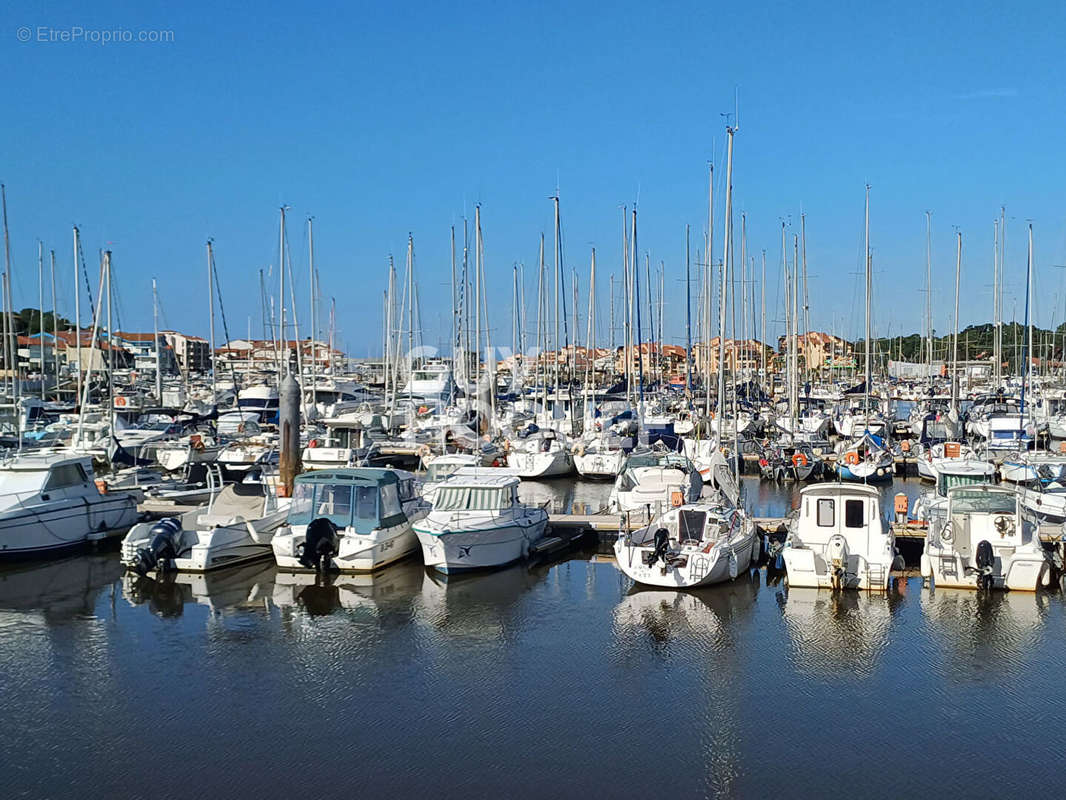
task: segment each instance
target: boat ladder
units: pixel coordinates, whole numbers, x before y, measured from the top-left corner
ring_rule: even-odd
[[[709,567],[709,559],[703,553],[690,558],[689,564],[689,579],[693,582],[697,582],[703,579],[707,574]]]

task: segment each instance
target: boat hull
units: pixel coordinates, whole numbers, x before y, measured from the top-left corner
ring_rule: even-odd
[[[547,525],[546,514],[543,519],[525,524],[510,522],[496,526],[479,528],[471,530],[440,530],[415,526],[415,533],[421,546],[425,565],[447,574],[474,570],[498,568],[526,558],[532,545],[544,536]]]

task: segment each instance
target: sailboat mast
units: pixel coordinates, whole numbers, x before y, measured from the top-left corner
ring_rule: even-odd
[[[711,325],[713,297],[713,187],[714,169],[713,161],[709,163],[708,184],[708,213],[707,236],[705,246],[704,295],[703,336],[705,340],[704,388],[705,398],[705,415],[709,416],[711,412],[710,394],[711,378]]]
[[[926,352],[928,368],[928,376],[930,388],[933,384],[933,341],[931,263],[931,211],[925,211],[926,219],[926,300]]]
[[[728,143],[727,148],[726,195],[724,229],[724,245],[720,295],[719,300],[719,354],[717,412],[718,424],[717,441],[720,446],[722,429],[724,424],[723,415],[725,408],[725,343],[727,288],[727,274],[730,261],[732,197],[732,169],[734,130],[732,126],[727,126]]]
[[[766,281],[766,250],[762,249],[762,263],[760,293],[761,291],[761,311],[760,332],[761,336],[766,337],[766,295],[765,291]],[[761,365],[762,379],[765,383],[767,379],[766,368],[766,350],[765,343],[760,341],[759,346],[761,358]]]
[[[316,407],[317,401],[317,365],[316,342],[317,333],[316,302],[316,284],[314,262],[313,237],[313,217],[307,217],[308,234],[310,297],[310,329],[311,389],[311,400],[312,408]]]
[[[999,219],[993,222],[994,229],[993,246],[993,350],[994,369],[993,373],[996,387],[999,387],[1001,379],[1001,368],[1002,360],[999,345],[998,335],[999,327],[999,294],[1000,272],[999,249]]]
[[[209,285],[209,325],[210,347],[212,356],[215,352],[214,281],[213,241],[209,238],[206,243],[207,251],[207,262]],[[212,380],[211,384],[212,390],[212,406],[217,402],[217,370],[212,359]]]
[[[686,224],[685,233],[686,290],[686,391],[688,395],[688,402],[691,402],[692,380],[691,382],[692,364],[691,308],[691,269],[690,246],[690,226]]]
[[[555,332],[554,343],[554,391],[558,397],[560,381],[559,368],[559,359],[561,347],[560,330],[560,281],[561,273],[559,236],[560,235],[559,200],[558,193],[553,196],[554,216],[554,235],[555,239],[554,256],[554,328]]]
[[[870,251],[869,220],[869,205],[870,185],[866,185],[864,239],[865,265],[865,375],[864,398],[865,409],[868,421],[872,371],[871,356],[872,352],[871,331],[871,307],[872,265]]]
[[[57,304],[55,274],[55,267],[56,259],[54,250],[50,250],[51,301],[52,309],[53,335],[53,372],[55,384],[55,398],[59,402],[59,368],[58,345],[58,327]]]
[[[289,375],[289,358],[285,327],[285,215],[286,207],[282,206],[280,212],[279,253],[280,281],[279,302],[280,306],[279,327],[280,357],[282,361],[280,377],[285,377]]]
[[[156,279],[153,276],[152,283],[153,305],[153,336],[155,355],[155,378],[156,400],[162,406],[161,354],[161,348],[159,342],[158,317],[158,299]],[[214,352],[214,346],[212,342],[211,349],[213,355]],[[212,364],[212,371],[214,374],[214,364]]]
[[[959,303],[961,274],[962,240],[961,230],[957,234],[957,262],[956,266],[953,334],[952,349],[952,410],[958,412],[959,387],[958,364]]]
[[[74,324],[77,365],[76,369],[77,381],[77,400],[80,405],[82,394],[82,375],[81,344],[80,310],[79,271],[78,257],[79,249],[79,230],[77,226],[73,226],[73,244],[74,266],[73,286],[75,297],[75,315]]]
[[[43,242],[38,239],[38,272],[39,294],[39,306],[38,310],[39,322],[39,334],[38,338],[39,348],[40,378],[40,391],[42,403],[45,399],[45,369],[44,346],[43,291]]]

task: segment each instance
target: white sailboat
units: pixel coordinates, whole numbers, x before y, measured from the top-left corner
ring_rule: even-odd
[[[628,577],[640,584],[666,588],[693,588],[735,579],[757,563],[761,552],[761,545],[752,519],[741,509],[705,504],[686,504],[661,514],[649,525],[633,532],[620,534],[614,545],[617,566]]]

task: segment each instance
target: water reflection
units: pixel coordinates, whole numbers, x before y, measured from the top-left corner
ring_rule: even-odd
[[[262,563],[198,574],[190,573],[173,573],[154,578],[129,574],[124,579],[124,595],[131,605],[147,605],[152,614],[165,618],[182,617],[186,604],[201,604],[215,611],[233,608],[262,608],[264,601],[272,595],[275,572],[273,563]]]
[[[716,641],[724,637],[732,638],[732,626],[750,617],[757,597],[760,580],[759,572],[751,572],[727,583],[685,592],[675,592],[634,586],[615,607],[613,615],[614,634],[622,640],[632,636],[647,637],[656,644],[664,644],[676,639],[697,636]]]
[[[521,616],[516,609],[524,595],[546,579],[549,570],[540,568],[530,570],[524,565],[517,565],[503,570],[446,576],[434,570],[424,570],[421,592],[415,603],[415,616],[418,621],[429,628],[449,635],[474,640],[495,641],[515,631],[521,623]]]
[[[18,612],[22,623],[35,616],[42,622],[51,622],[91,615],[102,590],[112,584],[121,576],[122,568],[114,554],[89,554],[76,556],[58,561],[32,562],[11,565],[0,569],[0,611]]]
[[[921,603],[925,625],[932,635],[933,641],[942,646],[945,660],[944,673],[966,680],[1012,677],[1022,675],[1042,643],[1050,598],[1042,593],[1010,592],[978,592],[970,590],[940,588],[923,592]]]
[[[904,595],[894,586],[884,593],[862,592],[790,587],[778,591],[777,598],[789,637],[794,661],[801,670],[821,675],[845,675],[868,676],[875,671],[888,642],[894,615],[901,605]]]
[[[370,574],[337,574],[321,576],[307,573],[276,572],[274,583],[273,603],[282,608],[301,608],[312,616],[325,616],[339,610],[357,610],[375,615],[379,614],[390,604],[404,602],[420,589],[424,567],[417,560],[406,560]]]

